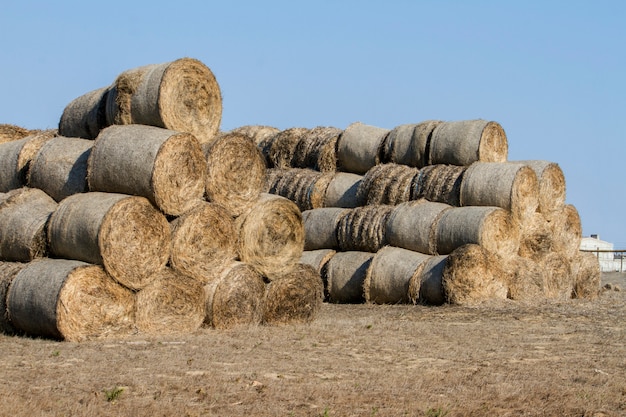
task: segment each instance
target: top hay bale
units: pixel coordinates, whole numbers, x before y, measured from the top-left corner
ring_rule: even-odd
[[[338,169],[342,171],[363,175],[371,168],[379,163],[383,145],[383,141],[389,132],[389,130],[356,122],[347,127],[338,139],[337,148]]]
[[[6,192],[10,190],[19,188],[27,184],[32,162],[39,150],[58,133],[55,129],[36,132],[21,139],[14,140],[4,143],[0,143],[0,165],[2,168],[0,171],[0,192]]]
[[[428,158],[429,144],[434,128],[442,122],[434,120],[429,120],[416,124],[406,124],[395,127],[388,135],[383,145],[383,153],[382,158],[384,163],[395,163],[420,168],[428,164]]]
[[[18,140],[30,135],[30,131],[22,127],[10,124],[0,124],[0,143],[9,142],[9,141]]]

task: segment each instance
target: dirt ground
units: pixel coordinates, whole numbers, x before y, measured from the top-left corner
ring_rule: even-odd
[[[121,340],[74,343],[0,335],[0,371],[2,375],[0,411],[1,416],[471,416],[626,416],[626,274],[603,275],[603,283],[619,284],[623,291],[605,290],[596,301],[577,300],[530,305],[508,302],[472,308],[451,306],[433,307],[417,306],[339,305],[325,304],[316,321],[307,325],[263,326],[227,331],[202,329],[190,335],[151,337],[137,335]]]

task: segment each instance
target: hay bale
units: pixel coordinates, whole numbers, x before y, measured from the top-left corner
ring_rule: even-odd
[[[368,205],[384,204],[389,205],[396,205],[410,200],[412,185],[415,176],[419,173],[418,169],[404,165],[390,163],[386,164],[380,164],[373,167],[366,172],[357,190],[357,199]]]
[[[177,271],[206,284],[217,268],[221,269],[225,265],[236,259],[237,255],[236,248],[236,230],[234,220],[226,209],[216,203],[201,202],[191,210],[171,221],[170,225],[172,233],[171,242],[170,266]]]
[[[324,207],[337,207],[352,208],[362,206],[364,203],[358,194],[358,190],[363,177],[357,174],[337,172],[327,186],[324,199]]]
[[[348,126],[339,137],[337,145],[337,165],[339,170],[358,174],[362,175],[374,166],[380,163],[383,144],[384,139],[389,132],[389,130],[357,122]]]
[[[545,280],[544,293],[547,298],[551,299],[566,300],[572,298],[572,294],[574,289],[574,279],[570,259],[562,253],[552,252],[538,259],[539,264],[546,276]]]
[[[423,262],[419,272],[414,274],[409,281],[408,292],[408,296],[413,304],[438,305],[444,304],[446,300],[443,285],[443,272],[447,263],[448,255],[439,255],[430,257]]]
[[[313,169],[322,172],[335,172],[337,169],[337,142],[342,133],[342,130],[334,127],[327,127],[319,126],[306,131],[297,145],[292,158],[292,165],[296,167]]]
[[[249,210],[236,219],[238,231],[238,253],[241,261],[248,263],[258,270],[262,275],[270,280],[292,269],[298,261],[302,254],[304,245],[304,229],[301,212],[293,202],[281,196],[263,193]]]
[[[128,289],[118,284],[106,273],[102,267],[75,260],[43,258],[29,263],[16,275],[9,289],[7,301],[9,316],[14,326],[30,335],[75,341],[116,337],[129,334],[133,331],[134,294]]]
[[[442,122],[434,120],[428,120],[417,124],[406,124],[398,126],[391,130],[385,140],[383,147],[383,155],[382,160],[386,163],[395,163],[420,168],[428,164],[428,154],[431,136],[434,128]]]
[[[539,200],[538,211],[548,217],[562,209],[565,204],[566,194],[566,184],[564,174],[559,165],[553,162],[542,160],[528,160],[524,161],[515,161],[518,163],[522,163],[528,166],[534,170],[538,179],[539,194],[538,192]]]
[[[279,195],[289,199],[295,203],[301,211],[322,207],[324,202],[325,192],[333,177],[333,173],[323,173],[311,169],[301,168],[293,168],[285,169],[273,168],[268,170],[268,189],[270,193]]]
[[[514,256],[502,260],[502,267],[508,290],[508,298],[513,300],[520,301],[535,302],[545,298],[546,274],[539,263],[532,259],[520,256]]]
[[[467,168],[463,166],[447,165],[438,164],[426,166],[419,170],[419,174],[415,176],[415,180],[412,185],[411,195],[411,199],[415,200],[423,198],[433,202],[438,202],[447,204],[453,206],[460,206],[460,192],[463,176]]]
[[[326,276],[324,280],[326,283],[326,295],[329,302],[336,303],[362,303],[365,301],[364,294],[364,282],[374,254],[369,252],[351,251],[337,252],[329,261],[326,266]]]
[[[203,198],[205,189],[206,162],[199,143],[193,135],[182,133],[150,126],[136,125],[119,126],[115,125],[102,130],[95,142],[88,160],[88,183],[90,191],[97,191],[142,196],[148,199],[166,214],[177,216],[187,211]]]
[[[0,144],[12,141],[21,139],[31,134],[31,130],[16,125],[8,124],[0,124]]]
[[[570,204],[566,204],[563,208],[556,213],[549,222],[549,226],[552,232],[552,250],[562,254],[571,259],[578,253],[582,237],[582,226],[580,217],[576,207]]]
[[[506,299],[508,292],[497,256],[479,245],[469,244],[461,246],[450,253],[443,271],[442,282],[446,299],[450,304],[467,305],[473,305],[496,299]]]
[[[47,235],[47,226],[51,215],[57,208],[56,202],[49,196],[41,190],[29,188],[22,188],[9,193],[8,197],[0,206],[0,260],[7,261],[18,261],[27,262],[39,257],[46,256],[48,252]]]
[[[337,240],[340,251],[353,251],[376,252],[387,244],[386,233],[386,227],[387,221],[395,206],[381,205],[373,205],[354,208],[340,217],[337,227]]]
[[[520,225],[520,236],[519,255],[526,258],[536,259],[541,257],[552,251],[553,241],[553,234],[549,223],[546,219],[543,214],[539,212],[535,212]]]
[[[323,272],[328,262],[337,252],[333,249],[315,249],[313,250],[305,250],[302,255],[299,261],[300,264],[305,264],[310,265],[323,276],[324,276]]]
[[[417,276],[421,276],[422,269],[425,261],[429,259],[429,255],[424,254],[397,247],[387,246],[379,250],[373,257],[364,282],[364,297],[366,302],[378,304],[386,304],[409,303],[409,284],[410,280]]]
[[[269,162],[269,167],[285,169],[298,166],[294,164],[294,158],[298,145],[308,131],[308,129],[299,127],[295,127],[281,131],[273,136],[266,157]]]
[[[461,121],[441,122],[433,130],[429,145],[429,164],[436,164],[469,165],[477,161],[488,162],[506,162],[508,155],[508,144],[506,135],[500,124],[494,121],[478,120],[465,120]]]
[[[60,136],[88,139],[95,139],[101,130],[111,124],[107,121],[106,108],[111,87],[103,87],[89,92],[78,97],[71,101],[64,109],[60,119],[58,128]]]
[[[142,197],[110,193],[91,192],[73,195],[60,202],[57,209],[50,218],[48,232],[51,254],[63,258],[80,260],[91,263],[103,265],[106,271],[124,286],[136,290],[143,288],[154,278],[154,274],[165,266],[169,256],[171,240],[170,228],[165,216],[161,213],[146,199]]]
[[[571,260],[571,268],[574,284],[572,298],[583,298],[592,300],[596,299],[599,295],[601,287],[601,269],[598,259],[595,254],[588,252],[580,252]]]
[[[204,307],[204,292],[202,284],[198,281],[183,274],[179,273],[168,267],[155,272],[154,276],[146,286],[136,293],[136,300],[135,323],[139,332],[156,335],[190,333],[198,329],[202,324],[205,316]]]
[[[539,193],[537,176],[529,166],[517,163],[492,163],[480,162],[472,165],[466,170],[461,183],[460,200],[460,206],[496,206],[511,211],[515,219],[523,223],[523,221],[537,211],[539,200]]]
[[[57,130],[44,130],[20,139],[4,143],[0,143],[0,160],[3,168],[0,172],[0,190],[6,192],[10,190],[19,188],[28,184],[27,180],[33,159],[42,146],[57,134]]]
[[[416,200],[405,203],[396,206],[389,217],[386,226],[386,238],[389,245],[403,248],[417,252],[433,255],[437,253],[437,247],[436,234],[438,221],[445,211],[452,207],[443,203],[430,202],[425,200]]]
[[[251,139],[241,134],[231,133],[230,134],[220,135],[205,148],[207,167],[205,180],[206,196],[209,201],[220,204],[225,207],[236,217],[242,213],[259,198],[260,194],[266,190],[267,176],[265,161],[259,150]]]
[[[21,333],[16,329],[9,317],[6,302],[9,288],[15,277],[27,264],[18,262],[0,262],[0,332],[9,335],[13,335]]]
[[[339,249],[339,243],[337,239],[337,235],[340,219],[351,211],[350,209],[331,207],[326,208],[320,208],[309,210],[302,212],[305,237],[304,248],[305,251],[320,249]]]
[[[262,323],[271,325],[293,323],[308,323],[314,320],[322,305],[324,297],[324,286],[319,272],[310,265],[298,263],[292,270],[275,279],[266,286]]]
[[[29,186],[43,190],[58,202],[71,195],[88,191],[87,178],[87,171],[88,159],[94,142],[91,140],[59,136],[50,140],[42,147],[33,160],[28,177]]]
[[[281,130],[275,127],[260,125],[246,125],[230,130],[229,133],[240,134],[248,137],[253,140],[256,145],[260,147],[269,139],[276,135]]]

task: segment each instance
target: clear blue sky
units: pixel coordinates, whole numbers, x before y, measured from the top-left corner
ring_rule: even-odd
[[[142,65],[166,62],[187,56],[199,59],[214,71],[223,93],[223,131],[247,124],[273,125],[279,128],[329,126],[344,128],[355,120],[386,128],[431,119],[456,120],[480,118],[498,121],[505,129],[509,142],[509,160],[542,159],[559,163],[567,180],[567,202],[576,206],[582,218],[584,236],[594,233],[626,250],[626,1],[384,1],[177,1],[107,1],[103,2],[6,0],[0,9],[0,122],[31,128],[55,128],[66,103],[87,92],[110,84],[121,71]]]

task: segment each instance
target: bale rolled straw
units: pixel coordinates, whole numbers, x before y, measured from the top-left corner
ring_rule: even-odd
[[[203,199],[205,189],[206,163],[200,144],[190,133],[181,133],[152,126],[134,125],[121,126],[113,125],[101,131],[92,148],[88,161],[88,184],[90,191],[97,191],[142,196],[148,199],[166,214],[176,216],[185,212]]]
[[[106,110],[107,102],[111,87],[103,87],[91,91],[76,98],[66,105],[59,122],[58,128],[60,136],[88,139],[95,139],[100,131],[110,124],[107,119]]]
[[[21,333],[16,329],[9,317],[7,307],[7,297],[10,286],[18,272],[22,270],[27,264],[19,262],[4,262],[0,261],[0,332],[9,335],[13,335]]]
[[[572,274],[572,269],[570,259],[562,253],[556,252],[551,252],[540,258],[538,262],[545,275],[545,279],[544,294],[548,299],[566,300],[571,298],[574,287],[574,278]]]
[[[549,223],[552,233],[552,250],[563,254],[570,259],[574,257],[578,252],[582,237],[582,226],[580,216],[575,206],[567,203],[562,209],[556,212]]]
[[[10,124],[0,124],[0,144],[3,143],[21,139],[31,134],[31,130],[16,125]]]
[[[438,202],[448,204],[452,206],[460,206],[460,192],[463,176],[467,168],[463,166],[448,165],[440,164],[426,166],[419,170],[419,174],[414,177],[414,182],[412,185],[411,199],[415,200],[423,198],[433,202]]]
[[[75,260],[43,258],[29,263],[17,274],[10,287],[7,301],[9,316],[15,326],[29,335],[74,341],[79,341],[123,336],[132,333],[134,318],[134,293],[116,282],[99,266]]]
[[[323,173],[310,169],[295,168],[283,169],[273,168],[268,170],[268,187],[269,193],[276,194],[287,198],[296,203],[300,210],[304,211],[316,208],[323,207],[325,194],[327,188],[333,178],[333,173]]]
[[[123,285],[134,290],[140,289],[147,285],[154,277],[155,272],[163,268],[169,257],[171,238],[169,225],[164,215],[157,210],[148,200],[142,197],[110,193],[90,192],[71,196],[60,202],[57,209],[50,218],[48,233],[51,254],[63,258],[80,260],[104,266],[105,270]]]
[[[387,244],[386,233],[386,227],[387,221],[395,206],[381,205],[372,205],[353,208],[340,217],[337,227],[337,240],[340,251],[353,251],[376,252]]]
[[[447,262],[448,255],[439,255],[430,257],[423,262],[420,272],[412,276],[409,282],[408,289],[408,296],[413,304],[436,305],[442,305],[446,302],[443,285],[443,272]]]
[[[273,136],[272,140],[265,158],[269,161],[269,167],[284,169],[298,166],[294,164],[294,158],[298,145],[308,131],[308,129],[300,127],[294,127],[281,131]]]
[[[327,264],[330,260],[336,253],[336,251],[332,249],[317,249],[313,250],[305,250],[300,258],[299,263],[311,265],[313,267],[324,277],[325,275],[325,268]]]
[[[0,172],[0,189],[4,192],[24,186],[28,185],[28,177],[32,161],[35,156],[42,146],[56,135],[57,131],[52,129],[38,132],[20,139],[4,143],[0,143],[0,158],[3,168]]]
[[[535,302],[546,298],[545,292],[546,282],[546,273],[538,262],[530,258],[519,256],[513,256],[502,260],[502,267],[508,290],[507,298],[518,301]]]
[[[592,300],[596,299],[599,295],[601,284],[601,269],[598,259],[595,254],[588,252],[579,252],[571,261],[571,267],[574,283],[572,298],[583,298]]]
[[[337,239],[338,228],[340,219],[349,213],[351,209],[332,207],[320,208],[309,210],[302,212],[305,237],[304,248],[305,251],[320,249],[339,249],[339,243]]]
[[[280,129],[271,126],[259,125],[245,125],[231,130],[229,133],[241,134],[250,138],[258,146],[263,146],[264,143],[278,133]]]
[[[383,147],[383,162],[390,163],[397,163],[419,168],[428,165],[428,155],[431,135],[435,127],[442,122],[435,120],[428,120],[415,124],[406,124],[398,126],[391,130],[385,140]]]
[[[292,158],[292,165],[296,167],[313,169],[322,172],[335,172],[337,169],[337,142],[342,133],[341,129],[333,127],[327,127],[319,126],[306,131],[297,145]]]
[[[344,252],[337,252],[329,261],[326,266],[326,295],[329,302],[336,303],[362,303],[365,301],[364,296],[364,283],[368,269],[371,263],[374,254],[369,252],[353,251],[348,251]]]
[[[337,145],[337,165],[339,170],[358,174],[362,175],[381,161],[381,155],[383,142],[389,130],[357,122],[348,126],[339,137]]]
[[[520,225],[520,243],[518,252],[520,256],[531,259],[537,259],[552,251],[553,241],[553,233],[548,222],[542,213],[536,211]]]
[[[369,169],[364,175],[357,192],[357,199],[367,205],[385,204],[390,205],[396,205],[411,200],[411,186],[415,176],[419,173],[418,169],[404,165],[389,163],[387,164],[379,164]]]
[[[563,208],[565,204],[566,194],[566,184],[564,174],[562,170],[558,164],[553,162],[542,160],[528,160],[524,161],[515,161],[524,164],[532,168],[536,174],[538,179],[539,195],[539,200],[538,211],[548,218],[549,218]]]
[[[326,189],[324,200],[324,207],[337,207],[352,208],[361,206],[365,203],[358,194],[358,190],[363,177],[357,174],[338,172],[336,172]]]

